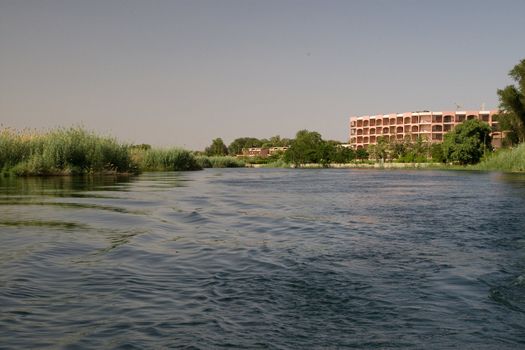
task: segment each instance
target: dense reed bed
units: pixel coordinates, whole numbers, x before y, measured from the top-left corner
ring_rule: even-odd
[[[211,157],[203,156],[196,156],[190,151],[178,148],[160,149],[152,149],[148,146],[140,145],[136,146],[120,143],[114,138],[97,135],[80,127],[60,128],[44,132],[37,132],[29,130],[19,131],[7,128],[0,129],[0,174],[22,176],[99,174],[122,173],[137,173],[143,171],[178,171],[197,170],[208,168],[245,167],[245,162],[234,157],[224,156]]]
[[[229,168],[244,167],[246,164],[244,160],[231,156],[209,156],[201,155],[196,157],[197,163],[203,168]]]
[[[177,148],[172,148],[168,149],[149,149],[145,150],[141,149],[132,149],[131,152],[133,161],[136,163],[140,171],[176,171],[199,170],[203,168],[197,161],[196,157],[189,151]]]
[[[76,127],[67,129],[61,128],[42,133],[33,132],[28,130],[18,131],[11,129],[0,129],[0,172],[21,176],[30,175],[62,175],[96,173],[129,173],[136,172],[136,166],[132,161],[128,146],[117,142],[114,138],[98,136],[81,128]]]
[[[525,172],[525,142],[512,149],[502,149],[487,158],[483,160],[478,164],[472,167],[475,169],[480,170],[494,170],[510,172]]]

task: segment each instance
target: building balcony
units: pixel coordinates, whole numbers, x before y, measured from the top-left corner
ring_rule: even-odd
[[[455,120],[456,123],[461,123],[465,121],[466,120],[466,116],[464,115],[456,115]]]
[[[443,118],[443,122],[446,123],[453,123],[454,119],[454,116],[450,115],[445,115]]]
[[[432,117],[430,115],[426,115],[424,116],[420,116],[420,118],[419,123],[422,124],[431,124],[432,122]]]

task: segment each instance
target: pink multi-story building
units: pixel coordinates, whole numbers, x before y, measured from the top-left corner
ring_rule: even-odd
[[[425,111],[394,114],[358,116],[350,117],[350,143],[354,149],[365,148],[376,143],[380,137],[384,137],[390,140],[401,140],[408,136],[414,141],[420,136],[428,141],[435,143],[442,142],[444,134],[450,131],[457,125],[467,120],[476,119],[486,122],[493,128],[497,123],[494,117],[498,111],[496,110],[488,111],[451,111],[437,112]],[[492,132],[493,147],[501,147],[501,132]]]

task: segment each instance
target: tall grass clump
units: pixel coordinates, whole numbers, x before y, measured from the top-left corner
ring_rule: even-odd
[[[479,170],[494,170],[510,172],[525,172],[525,143],[523,143],[512,149],[501,149],[491,156],[483,160],[478,164],[473,167]]]
[[[204,168],[230,168],[245,167],[245,161],[232,156],[198,156],[197,158],[199,163]]]
[[[174,171],[197,170],[203,169],[202,168],[197,161],[194,155],[189,151],[177,148],[173,148],[169,149],[158,149],[134,150],[133,154],[133,158],[136,162],[140,170],[145,171]]]
[[[28,131],[21,132],[11,129],[0,129],[0,170],[3,174],[20,162],[26,160],[31,153],[31,147],[35,140],[36,135],[32,134]]]
[[[4,174],[8,173],[21,176],[32,175],[62,175],[112,172],[113,173],[134,172],[136,169],[132,161],[127,145],[120,144],[112,137],[102,137],[78,127],[68,128],[60,128],[44,133],[39,133],[27,131],[18,131],[11,129],[4,129],[0,131],[0,169]]]
[[[291,166],[290,164],[281,159],[280,159],[264,164],[261,165],[262,168],[290,168]]]
[[[211,168],[213,167],[211,162],[208,156],[204,155],[198,155],[196,156],[195,157],[196,161],[199,166],[204,169],[205,168]]]

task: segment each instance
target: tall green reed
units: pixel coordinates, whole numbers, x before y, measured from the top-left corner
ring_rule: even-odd
[[[502,149],[498,151],[492,155],[484,159],[478,164],[473,167],[474,169],[483,170],[495,170],[513,172],[525,172],[525,143],[523,143],[512,149]]]
[[[204,168],[228,168],[245,167],[245,161],[232,156],[206,156],[202,155],[196,157],[198,163]]]
[[[143,171],[174,171],[197,170],[202,169],[191,152],[183,149],[175,148],[169,149],[137,149],[132,151],[133,158],[138,165],[139,169]]]
[[[113,138],[100,136],[79,127],[61,128],[44,133],[39,133],[6,129],[0,130],[0,170],[4,173],[10,173],[16,175],[56,175],[79,174],[109,172],[135,172],[136,168],[133,163],[128,149],[128,145],[120,144]]]

